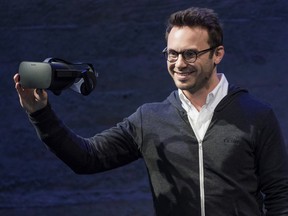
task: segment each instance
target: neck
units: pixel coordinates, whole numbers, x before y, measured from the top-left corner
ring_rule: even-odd
[[[203,105],[205,105],[207,97],[207,95],[210,93],[208,92],[203,92],[205,91],[199,92],[199,91],[195,93],[192,93],[186,90],[183,90],[183,93],[186,97],[197,110],[200,111]]]

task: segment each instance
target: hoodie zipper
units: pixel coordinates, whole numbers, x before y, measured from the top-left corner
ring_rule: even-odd
[[[198,145],[199,163],[199,178],[200,196],[200,200],[201,216],[205,216],[205,198],[204,181],[204,170],[203,153],[203,140],[199,138],[199,133],[198,135],[197,131],[194,131],[196,138],[198,141]],[[185,113],[187,112],[183,112],[183,116],[185,116],[184,120],[192,127],[192,131],[193,129],[193,127],[187,114]],[[186,121],[187,120],[189,121]]]
[[[201,212],[201,216],[205,216],[205,198],[204,181],[204,172],[203,155],[203,148],[202,144],[203,144],[202,140],[200,140],[198,141],[199,149],[199,174],[200,190],[200,196]]]

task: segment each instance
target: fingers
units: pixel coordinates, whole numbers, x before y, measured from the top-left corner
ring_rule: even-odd
[[[17,73],[16,73],[13,78],[13,79],[15,83],[15,88],[19,94],[20,93],[22,92],[20,91],[24,91],[23,90],[20,83],[20,75]]]
[[[13,78],[13,79],[15,83],[15,88],[17,92],[20,99],[21,106],[22,104],[23,99],[27,97],[32,91],[32,96],[33,94],[33,89],[31,92],[31,89],[26,89],[22,88],[22,87],[20,83],[20,75],[17,73],[16,73]]]
[[[36,89],[36,92],[39,96],[43,94],[43,89]]]
[[[15,85],[16,90],[17,88],[20,84],[19,81],[20,83],[20,75],[17,73],[16,73],[13,78]]]
[[[17,73],[16,73],[13,78],[15,83],[19,82],[20,80],[20,75]]]

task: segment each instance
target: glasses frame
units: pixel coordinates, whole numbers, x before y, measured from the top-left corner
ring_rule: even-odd
[[[185,50],[181,52],[178,52],[174,50],[175,53],[177,53],[177,57],[176,59],[171,61],[172,60],[168,60],[168,52],[167,47],[164,48],[162,52],[167,61],[171,63],[175,63],[178,59],[180,54],[181,54],[184,60],[188,63],[192,63],[196,62],[196,61],[200,55],[202,55],[208,52],[209,51],[215,50],[218,46],[212,46],[214,47],[210,47],[210,48],[199,51],[197,51],[190,49]],[[195,54],[195,59],[192,60],[194,61],[190,61],[185,58],[183,54],[184,53],[188,51],[193,51]]]

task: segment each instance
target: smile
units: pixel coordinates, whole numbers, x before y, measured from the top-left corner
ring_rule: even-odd
[[[193,73],[194,72],[175,72],[174,70],[174,74],[178,75],[179,76],[184,77],[189,75]]]

